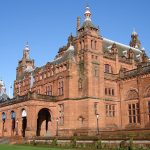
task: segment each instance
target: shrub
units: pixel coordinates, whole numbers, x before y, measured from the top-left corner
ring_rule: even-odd
[[[77,141],[76,137],[73,137],[71,140],[70,144],[72,148],[75,148],[76,146],[76,141]]]
[[[133,139],[131,138],[129,142],[129,150],[133,150]]]
[[[56,138],[52,140],[51,146],[57,146],[58,145],[57,140]]]
[[[101,140],[99,140],[95,142],[95,148],[98,149],[102,149],[102,144]]]

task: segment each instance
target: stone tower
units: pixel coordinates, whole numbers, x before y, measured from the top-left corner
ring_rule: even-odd
[[[99,59],[102,60],[101,56],[98,54],[102,53],[102,39],[100,35],[99,34],[99,28],[95,26],[92,22],[91,18],[91,14],[89,6],[87,6],[84,14],[85,18],[83,23],[80,28],[79,23],[79,18],[77,21],[77,36],[74,42],[77,52],[77,58],[79,66],[79,77],[78,81],[80,82],[79,85],[84,88],[78,92],[81,97],[86,96],[99,97],[99,88],[96,82],[99,82],[100,78],[99,77],[100,70],[103,68],[99,67],[99,62],[98,64]],[[93,61],[98,62],[96,63],[92,63]],[[93,76],[95,76],[95,78],[90,78]],[[94,91],[93,89],[94,87]]]

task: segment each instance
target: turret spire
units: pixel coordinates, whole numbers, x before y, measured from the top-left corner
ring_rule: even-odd
[[[136,29],[134,29],[131,35],[131,37],[130,46],[138,49],[141,49],[141,44],[139,38],[138,40],[138,35],[136,31],[134,30]]]
[[[91,21],[91,14],[89,6],[87,5],[84,15],[85,15],[85,21]]]
[[[26,42],[25,47],[23,53],[23,58],[28,59],[30,59],[29,54],[29,46],[28,42]]]

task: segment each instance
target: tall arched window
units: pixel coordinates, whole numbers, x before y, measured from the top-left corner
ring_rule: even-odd
[[[11,111],[11,116],[12,126],[12,130],[14,133],[15,127],[15,116],[16,116],[14,111]]]
[[[22,117],[27,117],[27,113],[25,109],[22,109]]]
[[[59,80],[61,81],[58,81],[58,95],[60,96],[64,94],[64,84],[63,80]]]
[[[3,111],[2,116],[2,121],[5,121],[6,117],[6,115]]]

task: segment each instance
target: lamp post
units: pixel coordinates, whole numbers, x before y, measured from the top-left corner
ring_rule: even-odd
[[[16,135],[18,135],[18,122],[19,122],[17,118],[16,123],[16,127],[17,125],[16,131]]]
[[[99,126],[98,122],[99,118],[99,114],[96,114],[97,124],[97,135],[99,135]]]
[[[57,125],[56,132],[56,136],[58,136],[58,123],[59,119],[57,117],[56,121]]]

